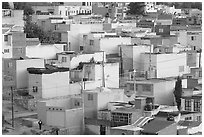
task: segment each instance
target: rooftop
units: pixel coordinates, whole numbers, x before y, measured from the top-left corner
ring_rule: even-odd
[[[202,122],[194,121],[180,121],[179,120],[178,125],[183,126],[191,127],[195,127],[199,126]]]
[[[32,68],[27,68],[28,73],[33,74],[51,74],[57,72],[64,72],[69,71],[69,68],[59,67],[61,68],[52,66],[48,66],[45,68],[38,68],[30,67]]]
[[[156,134],[161,130],[175,123],[174,121],[161,120],[156,118],[155,119],[151,121],[141,128],[145,129],[142,131],[143,133]]]

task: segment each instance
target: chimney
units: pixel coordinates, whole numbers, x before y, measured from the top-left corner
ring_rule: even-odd
[[[144,109],[144,108],[146,104],[146,98],[144,97],[136,97],[135,100],[135,109],[145,110]]]

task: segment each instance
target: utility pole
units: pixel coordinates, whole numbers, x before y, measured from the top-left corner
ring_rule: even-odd
[[[199,56],[199,68],[201,68],[201,56],[202,50],[200,48],[199,53],[200,53]]]
[[[153,73],[151,73],[152,69],[152,65],[151,67],[152,63],[151,56],[151,51],[152,45],[151,43],[150,48],[149,61],[149,75],[151,78],[151,74]]]
[[[105,77],[104,74],[105,76],[104,67],[104,52],[103,50],[103,54],[102,67],[102,87],[105,87]]]
[[[135,95],[136,97],[136,70],[134,70],[133,73],[134,85],[134,89]]]
[[[11,85],[11,103],[12,117],[12,126],[14,129],[14,104],[13,93],[13,89]]]
[[[123,64],[122,51],[122,47],[120,45],[120,56],[121,68],[121,76],[123,76]]]

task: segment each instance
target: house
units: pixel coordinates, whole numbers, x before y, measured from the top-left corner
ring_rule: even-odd
[[[141,128],[143,128],[143,130],[141,132],[142,135],[177,135],[177,125],[174,121],[160,120],[156,118],[155,119],[151,121]]]
[[[107,55],[108,54],[114,54],[119,53],[119,49],[118,45],[129,44],[131,44],[131,37],[126,37],[115,35],[104,35],[106,36],[98,37],[93,37],[89,38],[89,37],[85,40],[85,44],[84,51],[90,53],[98,51],[105,51]]]
[[[29,95],[32,95],[35,99],[50,98],[56,97],[69,95],[80,94],[80,90],[74,91],[76,90],[72,90],[69,81],[69,68],[61,68],[49,66],[45,67],[47,68],[28,68],[27,70],[29,74]]]
[[[175,86],[175,79],[144,79],[135,78],[135,80],[128,80],[126,83],[126,91],[128,91],[136,96],[141,97],[146,97],[146,102],[149,103],[165,105],[173,105],[174,101],[174,97],[173,93]],[[183,88],[187,86],[186,81],[183,81],[182,84]]]
[[[144,72],[148,71],[147,72],[149,77],[156,78],[174,77],[185,74],[190,72],[190,70],[188,66],[187,65],[187,57],[186,53],[178,53],[180,54],[174,53],[167,54],[151,53],[142,53],[141,56],[142,61],[141,65]]]
[[[97,115],[97,117],[93,118],[86,118],[85,121],[85,128],[87,132],[85,133],[89,134],[102,135],[106,135],[119,134],[114,132],[116,131],[117,133],[118,128],[128,126],[126,127],[133,126],[142,126],[150,120],[152,118],[146,117],[142,117],[144,109],[146,103],[144,98],[136,98],[135,101],[130,102],[132,103],[128,103],[123,101],[118,101],[110,102],[106,105],[109,105],[104,109],[98,110]]]
[[[23,10],[19,10],[7,9],[2,9],[2,24],[11,24],[19,26],[24,27],[24,23],[23,16],[24,12],[23,14]]]
[[[109,89],[109,88],[100,87],[93,90],[85,90],[84,93],[84,104],[85,114],[85,118],[97,118],[97,114],[98,110],[100,110],[107,109],[108,105],[108,101],[109,102],[123,101],[123,99],[124,91],[122,89],[112,88]]]
[[[65,2],[64,4],[56,3],[50,3],[32,4],[32,7],[35,13],[35,14],[39,15],[40,14],[45,14],[49,15],[49,14],[65,16],[74,15],[87,14],[87,13],[91,14],[92,12],[92,3],[90,2],[70,2],[72,3],[68,2],[68,3]]]
[[[122,58],[123,70],[132,70],[132,69],[140,71],[141,69],[142,71],[141,64],[141,53],[150,52],[150,48],[151,46],[149,45],[139,44],[136,44],[132,45],[122,45],[118,48],[120,48],[120,55],[122,52]]]
[[[192,95],[182,96],[181,101],[181,107],[183,111],[198,112],[202,112],[202,93],[194,95]]]
[[[44,59],[34,59],[30,58],[32,59],[5,59],[3,62],[3,88],[7,88],[11,86],[16,89],[23,88],[28,88],[28,77],[27,68],[32,67],[37,67],[44,68]]]
[[[103,68],[102,64],[92,63],[87,63],[89,64],[85,64],[83,68],[84,74],[84,78],[86,79],[85,84],[87,89],[88,88],[90,89],[92,86],[92,89],[97,87],[104,86],[110,88],[119,88],[119,63],[104,63],[104,67]],[[104,80],[104,85],[103,83]]]
[[[2,48],[3,58],[20,58],[20,57],[24,58],[26,54],[26,34],[24,32],[18,31],[12,31],[12,29],[3,29],[3,34],[2,43],[3,47]]]
[[[48,126],[55,127],[59,128],[59,134],[61,129],[66,129],[66,134],[69,135],[78,135],[83,134],[83,129],[84,125],[83,118],[84,113],[83,112],[82,101],[81,97],[75,96],[71,96],[73,97],[56,98],[48,100],[46,100],[38,101],[37,106],[38,119],[41,120],[44,125]]]

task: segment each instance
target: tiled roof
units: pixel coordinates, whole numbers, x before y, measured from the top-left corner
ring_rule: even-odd
[[[155,134],[161,130],[175,123],[174,121],[170,121],[164,120],[155,119],[151,121],[141,128],[145,129],[142,131],[144,133]]]

